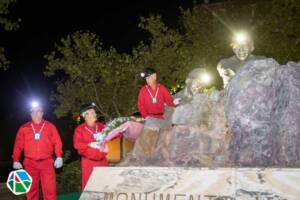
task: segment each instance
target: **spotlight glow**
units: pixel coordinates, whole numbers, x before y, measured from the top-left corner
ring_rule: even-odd
[[[238,43],[242,43],[246,41],[247,39],[246,35],[243,33],[238,33],[237,35],[236,33],[235,39]]]
[[[204,84],[209,84],[211,81],[211,77],[208,73],[204,73],[201,75],[201,79]]]
[[[235,34],[234,38],[237,43],[245,43],[243,42],[247,41],[247,37],[245,33],[238,33],[236,34]]]
[[[31,107],[34,108],[35,108],[39,107],[39,103],[37,101],[33,101],[32,103],[31,101]]]

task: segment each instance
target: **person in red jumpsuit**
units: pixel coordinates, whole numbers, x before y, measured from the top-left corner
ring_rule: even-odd
[[[166,120],[164,119],[165,105],[169,106],[173,108],[179,103],[179,99],[173,100],[172,96],[163,84],[157,82],[157,75],[155,70],[151,68],[145,68],[143,72],[141,73],[141,77],[145,78],[147,84],[142,87],[139,92],[138,99],[138,109],[142,117],[145,119],[144,128],[136,141],[132,152],[132,156],[134,160],[141,161],[150,158],[155,149],[155,145],[157,141],[159,134],[159,130],[166,125]]]
[[[85,122],[78,126],[75,130],[73,139],[74,147],[78,152],[81,157],[82,182],[82,191],[85,187],[93,170],[93,167],[99,167],[108,166],[108,162],[106,158],[107,153],[107,149],[103,147],[102,143],[104,139],[103,135],[101,132],[105,126],[103,123],[97,122],[96,112],[94,108],[95,108],[95,104],[94,103],[90,104],[86,104],[81,107],[80,115],[83,117]]]
[[[150,68],[145,68],[144,72],[141,73],[141,77],[145,78],[147,84],[143,86],[140,90],[138,97],[138,109],[140,113],[143,118],[147,118],[148,117],[158,119],[163,119],[165,105],[167,105],[171,107],[174,107],[179,103],[180,99],[175,99],[174,101],[172,96],[162,83],[157,83],[157,77],[156,72],[154,69]]]
[[[20,156],[23,150],[24,152],[24,163],[25,170],[29,173],[32,178],[32,185],[30,191],[26,194],[27,200],[39,200],[39,183],[41,183],[44,200],[56,200],[56,180],[54,167],[59,168],[63,166],[62,151],[62,143],[58,132],[55,126],[51,123],[43,119],[43,108],[37,103],[33,101],[31,109],[31,116],[32,120],[20,127],[17,134],[13,151],[13,169],[19,169],[24,168],[20,162]],[[55,162],[52,157],[54,152],[56,156]]]

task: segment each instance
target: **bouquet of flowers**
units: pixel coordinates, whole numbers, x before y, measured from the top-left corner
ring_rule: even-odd
[[[138,137],[143,129],[144,125],[143,124],[145,120],[143,118],[139,117],[135,117],[131,116],[132,117],[122,117],[116,118],[109,122],[106,126],[102,131],[101,136],[99,143],[104,145],[109,141],[119,136],[121,136],[129,140],[135,141]]]
[[[102,130],[102,134],[105,139],[108,135],[109,137],[109,133],[111,133],[114,129],[118,127],[124,123],[130,120],[130,117],[118,117],[107,123],[106,127]]]

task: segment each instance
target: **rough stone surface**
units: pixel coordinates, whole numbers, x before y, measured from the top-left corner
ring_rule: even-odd
[[[142,159],[132,161],[130,156],[123,161],[123,166],[177,166],[206,167],[233,166],[268,167],[272,166],[281,167],[300,167],[300,63],[291,62],[282,66],[272,59],[263,59],[249,62],[237,70],[236,74],[224,91],[217,91],[207,94],[195,94],[190,101],[185,102],[172,111],[168,111],[166,119],[169,123],[159,131],[155,144],[150,155],[141,156]],[[147,139],[147,137],[142,137],[138,139]]]
[[[283,168],[285,169],[271,168],[264,169],[258,168],[219,168],[215,169],[209,168],[159,167],[95,167],[89,180],[79,200],[101,200],[105,199],[114,200],[161,200],[165,199],[198,200],[299,200],[300,194],[300,169]]]
[[[243,66],[252,61],[257,60],[265,59],[267,57],[254,55],[251,54],[247,59],[243,61],[241,60],[235,55],[228,58],[222,59],[218,64],[217,69],[219,73],[223,80],[223,84],[224,88],[226,88],[229,82],[235,75],[238,70],[239,69]]]
[[[168,125],[160,129],[157,139],[156,134],[148,134],[149,131],[146,128],[136,142],[137,146],[133,149],[132,154],[127,157],[125,161],[121,162],[121,166],[131,165],[138,166],[145,166],[149,165],[162,166],[192,166],[196,167],[215,166],[225,166],[228,161],[228,146],[230,140],[226,139],[226,124],[223,99],[222,92],[215,91],[210,94],[198,94],[194,96],[192,100],[188,103],[183,104],[177,107],[172,115],[169,115],[173,110],[167,110],[166,120],[173,122]],[[155,144],[154,151],[152,149],[146,150],[147,146],[150,141]],[[158,141],[153,142],[154,139]],[[154,152],[150,154],[147,152]]]
[[[265,59],[266,57],[263,56],[251,55],[246,59],[248,60],[243,61],[239,60],[235,55],[228,58],[222,59],[219,63],[218,65],[222,68],[226,70],[226,69],[230,69],[235,73],[242,67],[249,62],[253,62],[252,61]]]
[[[279,148],[277,162],[283,165],[288,166],[300,166],[300,63],[295,63],[291,62],[279,69],[277,75],[278,79],[277,86],[277,96],[276,109],[274,113],[273,121],[275,121],[278,132]]]
[[[274,59],[267,59],[263,60],[255,61],[249,63],[238,70],[236,75],[229,84],[228,90],[225,99],[225,109],[227,122],[232,134],[231,148],[230,150],[231,154],[230,158],[236,165],[249,166],[300,166],[300,150],[299,152],[300,139],[300,63],[289,63],[285,66],[280,66]]]

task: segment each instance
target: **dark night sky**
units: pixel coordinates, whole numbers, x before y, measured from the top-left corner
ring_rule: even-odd
[[[0,30],[0,45],[6,49],[7,56],[11,63],[9,70],[4,72],[0,72],[0,95],[1,99],[0,110],[0,161],[9,161],[16,132],[19,126],[24,123],[29,119],[28,108],[28,103],[32,97],[37,97],[42,100],[44,104],[48,106],[48,114],[53,112],[52,104],[49,99],[50,94],[54,89],[53,85],[50,80],[44,77],[43,72],[46,62],[43,56],[53,50],[54,44],[67,35],[79,30],[89,30],[98,34],[105,46],[114,46],[119,51],[128,52],[133,47],[137,45],[139,41],[146,40],[148,35],[137,27],[140,16],[147,16],[150,14],[161,14],[166,22],[171,25],[176,25],[178,14],[179,16],[179,6],[187,8],[192,6],[194,0],[172,0],[164,1],[160,0],[116,1],[72,1],[44,0],[38,1],[22,0],[18,0],[18,2],[10,8],[10,18],[21,18],[20,28],[16,31],[11,32],[3,31],[2,26]]]
[[[26,104],[31,97],[39,97],[49,106],[49,94],[53,88],[50,81],[43,76],[42,72],[46,63],[43,56],[53,50],[54,43],[59,41],[63,37],[78,30],[89,30],[97,33],[106,46],[112,45],[120,51],[128,51],[140,41],[146,39],[147,35],[137,27],[139,20],[139,16],[147,16],[151,13],[161,13],[166,21],[171,24],[175,24],[179,11],[178,6],[191,7],[193,1],[185,0],[155,1],[156,0],[140,1],[122,1],[118,2],[114,1],[62,1],[48,0],[38,1],[20,0],[10,9],[12,18],[21,18],[20,29],[13,32],[5,32],[1,29],[0,36],[0,45],[5,47],[8,59],[12,62],[9,70],[5,72],[0,72],[1,85],[0,90],[1,100],[0,111],[5,114],[1,115],[0,119],[6,118],[10,116],[18,114],[18,118],[22,121],[24,115],[26,115]]]

